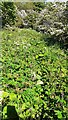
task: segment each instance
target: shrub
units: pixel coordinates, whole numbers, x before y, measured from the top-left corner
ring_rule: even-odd
[[[53,42],[57,41],[59,43],[60,41],[62,45],[66,47],[68,44],[68,39],[67,41],[68,37],[68,29],[67,31],[68,27],[68,18],[67,20],[68,16],[68,7],[67,3],[62,3],[56,2],[58,3],[48,3],[45,5],[45,9],[41,11],[36,22],[37,23],[36,26],[37,31],[39,28],[39,31],[43,31],[46,35],[47,33],[51,35],[51,36],[55,41]]]
[[[23,26],[23,18],[22,20],[21,16],[18,15],[18,14],[16,10],[16,14],[15,27],[17,27],[22,28]]]
[[[38,13],[34,12],[36,11],[31,11],[24,19],[25,22],[26,20],[28,29],[30,27],[34,29],[36,22],[37,16],[38,18]]]
[[[2,12],[2,26],[10,25],[10,26],[15,24],[15,20],[16,16],[15,6],[13,2],[1,2],[0,4]]]
[[[26,10],[24,11],[29,10],[31,9],[32,10],[34,6],[33,2],[15,2],[15,4],[20,12],[20,10]]]
[[[40,12],[41,10],[45,8],[45,3],[43,2],[34,2],[34,6],[35,5],[33,9],[36,11]]]

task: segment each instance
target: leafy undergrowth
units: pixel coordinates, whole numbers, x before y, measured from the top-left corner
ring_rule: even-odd
[[[10,104],[10,106],[15,106],[15,108],[20,118],[21,118],[24,120],[28,119],[29,117],[30,119],[34,118],[34,120],[44,120],[42,119],[51,120],[63,119],[66,120],[67,118],[67,66],[66,61],[67,57],[63,50],[62,50],[56,45],[50,46],[48,47],[43,39],[43,38],[42,34],[30,29],[17,29],[13,31],[9,30],[3,30],[2,33],[1,31],[3,40],[2,41],[2,54],[0,58],[0,60],[2,64],[2,74],[1,81],[2,79],[3,97],[3,119],[6,119],[7,117],[7,108]]]

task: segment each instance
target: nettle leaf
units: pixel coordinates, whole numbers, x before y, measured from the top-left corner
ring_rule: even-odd
[[[51,93],[51,91],[46,91],[45,93],[48,95],[52,94]]]
[[[32,118],[35,118],[35,113],[34,115],[35,111],[34,111],[33,115],[32,113]]]
[[[58,110],[55,110],[55,113],[59,119],[62,119],[62,112]]]
[[[9,95],[9,93],[7,92],[3,92],[3,93],[2,97],[5,98],[3,97],[8,97]]]
[[[40,57],[44,56],[44,54],[39,54]]]
[[[22,111],[24,111],[26,108],[26,103],[23,103],[22,107]]]
[[[36,55],[36,60],[39,56],[40,55]]]
[[[17,95],[13,93],[10,93],[9,98],[12,102],[13,101],[17,99]]]
[[[41,78],[41,76],[40,75],[36,75],[36,77],[39,81]]]
[[[45,63],[45,61],[43,59],[42,62],[43,66]]]
[[[25,112],[26,116],[27,116],[31,115],[30,114],[29,110],[26,110],[26,114]]]
[[[24,118],[23,114],[22,113],[18,116],[20,116],[20,118]]]
[[[6,105],[3,109],[3,118],[7,118],[7,107]]]
[[[12,78],[12,74],[10,73],[8,73],[7,76],[8,78]]]

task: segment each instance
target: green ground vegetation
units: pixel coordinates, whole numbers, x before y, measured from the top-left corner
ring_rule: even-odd
[[[30,119],[28,118],[35,120],[66,120],[67,118],[67,71],[67,54],[64,49],[60,49],[59,45],[55,44],[50,46],[47,46],[47,41],[46,41],[41,33],[31,29],[20,29],[16,28],[15,30],[6,30],[0,31],[0,32],[2,35],[2,54],[0,58],[0,62],[2,63],[2,73],[1,81],[2,79],[3,99],[3,104],[2,102],[3,110],[3,119],[7,119],[7,108],[10,104],[10,106],[15,106],[15,108],[17,112],[19,117],[23,120]]]

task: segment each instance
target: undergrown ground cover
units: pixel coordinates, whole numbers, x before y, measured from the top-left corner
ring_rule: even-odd
[[[59,45],[55,44],[50,46],[47,46],[47,41],[46,43],[42,34],[35,31],[36,30],[28,29],[16,29],[14,30],[5,30],[1,31],[2,37],[2,54],[0,58],[0,62],[2,63],[2,73],[1,81],[2,79],[3,97],[2,105],[3,113],[3,119],[1,120],[8,119],[13,120],[13,116],[10,116],[9,118],[7,111],[8,106],[14,106],[17,113],[20,119],[25,120],[67,120],[67,73],[67,56],[63,49],[60,49]]]

